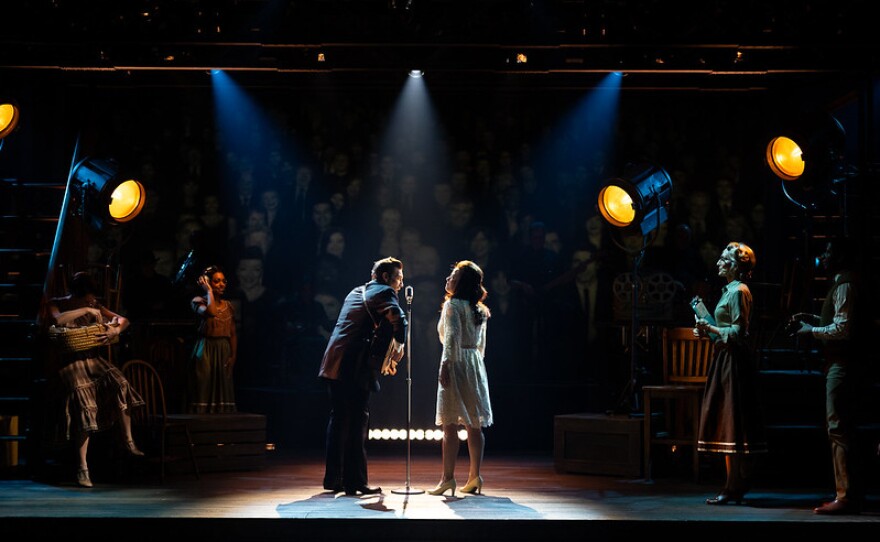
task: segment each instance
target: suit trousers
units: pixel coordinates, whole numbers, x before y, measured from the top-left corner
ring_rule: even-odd
[[[326,437],[326,464],[323,484],[325,489],[358,489],[368,485],[367,462],[365,446],[368,434],[370,390],[355,384],[339,380],[328,380],[328,391],[331,404],[331,408]]]
[[[854,378],[846,364],[832,361],[826,375],[826,417],[828,437],[830,442],[836,489],[836,499],[840,500],[859,501],[862,497],[860,483],[860,466],[857,455],[855,414],[855,401]]]

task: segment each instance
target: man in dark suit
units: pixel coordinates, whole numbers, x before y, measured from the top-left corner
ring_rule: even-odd
[[[397,293],[403,285],[403,263],[399,260],[389,257],[374,262],[371,274],[371,281],[350,291],[346,297],[324,354],[318,376],[327,382],[331,407],[326,439],[326,464],[323,488],[336,492],[344,491],[348,495],[381,493],[381,488],[368,486],[367,464],[365,444],[368,430],[370,393],[379,390],[378,378],[382,359],[371,358],[370,341],[374,326],[385,322],[392,330],[386,344],[380,346],[382,353],[386,351],[391,340],[395,341],[391,354],[392,369],[402,357],[408,324],[405,311],[400,304]]]

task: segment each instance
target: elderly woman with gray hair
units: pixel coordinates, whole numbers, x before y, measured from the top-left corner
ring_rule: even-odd
[[[755,357],[748,343],[749,323],[752,305],[752,294],[744,281],[749,277],[756,263],[756,258],[752,249],[743,243],[730,242],[723,250],[716,264],[718,276],[727,280],[714,311],[714,318],[697,318],[694,333],[698,336],[709,336],[714,342],[714,352],[708,374],[703,398],[698,437],[698,451],[703,453],[722,454],[725,459],[726,483],[717,496],[705,500],[709,505],[722,505],[734,500],[738,505],[750,487],[753,454],[768,452],[762,414],[757,392],[757,366]]]

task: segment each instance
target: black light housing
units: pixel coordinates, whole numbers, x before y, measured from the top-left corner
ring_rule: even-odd
[[[640,165],[630,169],[630,172],[621,177],[609,180],[599,192],[598,205],[601,214],[609,224],[627,231],[638,231],[643,235],[647,235],[655,230],[668,219],[668,207],[672,192],[672,182],[670,176],[664,169],[651,165]]]
[[[787,198],[793,203],[805,209],[812,209],[818,207],[829,193],[833,192],[837,184],[845,179],[843,150],[845,143],[845,132],[839,121],[830,114],[809,116],[783,131],[783,135],[773,137],[768,143],[765,153],[765,161],[775,176],[782,180],[782,189]]]
[[[139,181],[119,176],[119,168],[115,160],[85,158],[75,166],[72,172],[72,179],[80,188],[83,218],[99,231],[105,225],[115,225],[129,222],[139,215],[145,205],[145,189]]]

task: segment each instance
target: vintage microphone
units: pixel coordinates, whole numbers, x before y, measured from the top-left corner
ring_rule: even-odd
[[[181,285],[186,284],[193,273],[193,269],[197,259],[195,249],[191,249],[176,274],[172,282],[173,286],[177,287]]]
[[[423,494],[425,490],[412,488],[410,484],[411,460],[411,406],[412,402],[411,355],[412,305],[414,291],[412,286],[405,286],[405,296],[407,304],[407,314],[408,322],[406,343],[407,355],[407,376],[406,380],[407,386],[407,409],[406,432],[407,452],[405,485],[403,488],[391,490],[395,494]]]

